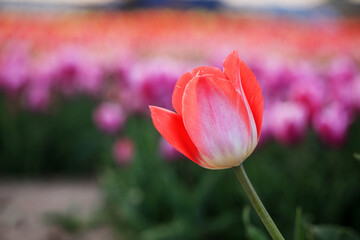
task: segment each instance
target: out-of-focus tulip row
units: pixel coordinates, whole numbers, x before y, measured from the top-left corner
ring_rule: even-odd
[[[71,98],[79,94],[91,96],[100,103],[94,111],[93,119],[100,130],[113,135],[120,131],[128,116],[134,113],[148,113],[148,104],[171,108],[171,94],[176,81],[183,73],[201,65],[222,66],[221,60],[232,50],[239,49],[239,54],[254,72],[260,83],[264,97],[264,121],[261,141],[273,138],[285,144],[295,143],[303,138],[308,129],[313,129],[324,142],[331,145],[341,145],[345,140],[349,126],[355,121],[360,109],[360,21],[352,19],[316,19],[306,20],[266,16],[259,17],[238,15],[227,13],[193,12],[163,10],[99,13],[90,12],[71,14],[1,13],[0,18],[0,89],[11,104],[19,104],[33,111],[47,111],[62,97]],[[170,156],[173,152],[163,143],[160,147]],[[116,145],[130,145],[127,141]],[[116,150],[115,144],[115,152],[121,156],[121,150]]]

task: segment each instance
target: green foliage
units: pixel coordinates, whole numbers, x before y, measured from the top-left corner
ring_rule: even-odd
[[[16,103],[6,102],[0,97],[0,175],[10,175],[31,176],[55,174],[69,174],[73,175],[86,174],[97,171],[103,164],[104,158],[110,152],[111,144],[111,139],[101,134],[95,127],[92,121],[92,113],[95,103],[87,98],[83,98],[71,99],[70,102],[62,101],[62,105],[56,105],[46,113],[32,113],[19,108]]]
[[[59,226],[60,227],[66,231],[70,233],[77,233],[81,231],[84,227],[84,224],[82,220],[75,216],[71,214],[50,213],[49,213],[47,213],[45,218],[48,223]]]
[[[241,190],[236,184],[236,179],[231,171],[210,171],[196,166],[187,161],[174,162],[170,164],[161,159],[156,151],[158,136],[149,120],[136,118],[129,121],[127,134],[134,139],[142,139],[136,142],[136,155],[131,166],[116,169],[110,168],[104,173],[103,183],[106,199],[106,206],[109,219],[123,236],[125,232],[128,239],[233,239],[239,236],[243,237],[243,229],[241,225],[241,210],[244,199]],[[230,182],[231,187],[224,187]]]
[[[296,210],[295,222],[294,233],[294,240],[305,240],[306,238],[306,225],[305,221],[304,221],[302,216],[302,212],[301,208],[298,207]]]
[[[70,212],[50,212],[44,215],[44,219],[48,224],[55,225],[65,231],[71,234],[77,234],[85,231],[91,229],[98,227],[103,224],[103,215],[101,212],[95,211],[92,215],[84,216],[74,209]]]
[[[319,225],[317,226],[313,226],[311,230],[311,237],[309,238],[316,240],[358,240],[360,239],[360,235],[359,235],[352,230],[344,227],[332,225]]]
[[[333,225],[313,225],[305,220],[302,215],[302,211],[300,208],[296,208],[296,213],[294,233],[294,240],[349,240],[360,240],[360,235],[353,230],[345,227]],[[252,240],[264,240],[268,239],[264,232],[259,229],[255,226],[250,223],[250,207],[245,205],[243,212],[243,222],[244,222],[247,239]]]
[[[159,136],[149,119],[139,116],[130,118],[122,134],[132,138],[136,145],[136,153],[131,164],[124,166],[118,166],[113,162],[111,150],[114,137],[102,135],[95,127],[92,121],[92,111],[95,103],[89,99],[78,98],[54,107],[49,113],[35,114],[18,109],[13,105],[5,105],[4,101],[0,100],[0,175],[23,175],[76,174],[100,174],[104,197],[104,213],[100,216],[102,221],[110,225],[119,233],[120,239],[160,240],[193,239],[268,239],[267,232],[252,208],[243,208],[249,203],[232,170],[213,171],[204,169],[184,158],[177,161],[168,161],[160,156],[157,149]],[[350,129],[347,143],[343,147],[331,148],[320,143],[311,131],[302,143],[291,146],[283,146],[272,141],[258,148],[244,164],[246,171],[263,203],[286,239],[304,240],[341,239],[359,239],[356,231],[360,231],[360,166],[357,153],[360,148],[360,122],[358,121]],[[81,231],[83,224],[70,216],[56,216],[54,222],[71,231]],[[300,206],[302,210],[295,211]]]
[[[175,162],[169,162],[159,156],[157,149],[158,134],[148,119],[134,118],[129,121],[126,134],[135,140],[137,152],[132,164],[126,167],[110,168],[103,175],[103,183],[106,199],[105,207],[108,220],[121,233],[126,232],[125,239],[266,239],[270,237],[254,211],[243,210],[244,205],[249,203],[231,170],[213,171],[204,169],[186,159]],[[273,142],[259,148],[244,164],[250,178],[261,199],[286,239],[316,239],[313,230],[320,228],[317,224],[330,222],[335,224],[348,226],[354,229],[360,229],[360,209],[358,205],[360,201],[359,189],[360,185],[359,164],[353,158],[354,149],[359,149],[358,142],[354,141],[358,134],[351,134],[349,142],[342,148],[329,148],[321,144],[311,132],[302,144],[285,147]],[[358,131],[360,127],[359,122],[352,127],[352,133]],[[299,209],[295,215],[295,209],[299,206],[303,209],[303,214]]]
[[[246,205],[243,210],[243,218],[242,218],[245,228],[246,235],[247,239],[252,240],[265,240],[269,239],[265,233],[263,231],[251,224],[250,219],[250,207],[247,205]]]

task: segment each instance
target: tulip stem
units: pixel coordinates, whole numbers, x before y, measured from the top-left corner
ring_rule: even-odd
[[[268,213],[254,189],[247,175],[243,166],[243,164],[241,164],[241,165],[237,167],[233,167],[235,173],[239,181],[248,197],[256,211],[261,220],[267,229],[273,240],[282,240],[284,239],[280,232]]]

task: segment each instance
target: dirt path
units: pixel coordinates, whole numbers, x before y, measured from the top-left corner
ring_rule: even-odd
[[[110,230],[105,227],[100,227],[75,234],[70,234],[59,227],[51,224],[45,220],[45,216],[50,213],[60,213],[65,214],[75,212],[77,217],[82,218],[87,218],[96,211],[101,201],[98,187],[94,181],[64,181],[60,180],[52,181],[8,181],[0,180],[0,240],[77,240],[93,240],[97,239],[106,240],[113,240]]]

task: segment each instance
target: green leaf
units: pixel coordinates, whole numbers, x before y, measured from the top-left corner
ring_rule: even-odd
[[[360,240],[360,236],[356,232],[351,229],[345,227],[333,225],[316,225],[318,226],[313,226],[311,229],[311,235],[313,236],[314,240]]]
[[[354,153],[353,155],[356,160],[360,161],[360,153]]]
[[[299,206],[296,210],[295,222],[294,233],[294,240],[305,240],[305,236],[306,232],[302,217],[302,210]]]
[[[172,221],[172,222],[155,225],[148,229],[147,229],[141,233],[140,238],[140,239],[145,240],[151,240],[170,239],[182,239],[181,235],[182,236],[185,235],[187,231],[186,227],[186,222],[185,222],[181,220],[176,220],[178,221]]]
[[[268,238],[264,232],[259,229],[251,224],[250,219],[250,208],[247,204],[243,209],[243,216],[242,214],[245,230],[247,239],[252,240],[268,240]]]

